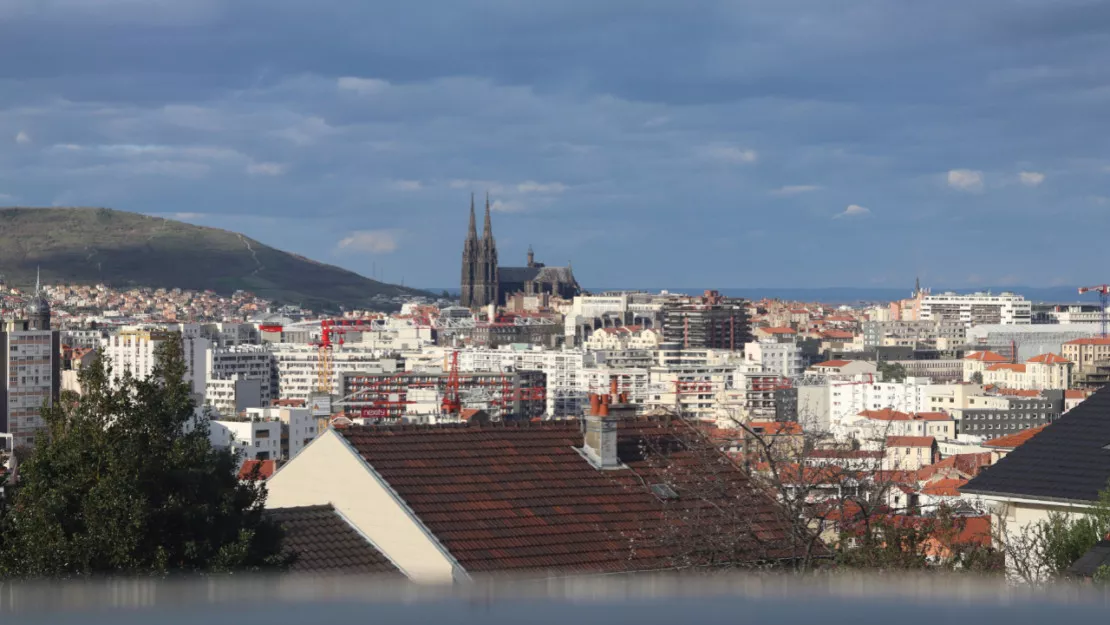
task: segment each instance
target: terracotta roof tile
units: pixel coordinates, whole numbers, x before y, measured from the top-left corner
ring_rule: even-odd
[[[984,443],[983,446],[1004,449],[1014,449],[1020,446],[1047,427],[1047,424],[1037,427],[1031,428],[1012,434],[996,438]]]
[[[1052,353],[1045,354],[1042,354],[1031,358],[1026,361],[1028,363],[1053,364],[1071,364],[1071,361],[1059,355]]]
[[[683,441],[694,431],[681,421],[620,421],[617,453],[630,470],[597,470],[575,449],[582,446],[582,434],[576,421],[468,426],[410,427],[354,427],[338,432],[382,476],[467,571],[556,570],[563,572],[607,572],[671,568],[682,554],[671,538],[678,532],[699,532],[687,525],[691,509],[721,517],[702,527],[739,524],[755,529],[756,540],[730,553],[746,553],[748,559],[789,557],[788,527],[781,522],[776,502],[766,493],[755,491],[744,473],[732,465],[719,466],[712,476],[717,486],[712,501],[696,494],[705,477],[705,460]],[[679,497],[660,500],[649,487],[654,484],[672,485]],[[733,542],[752,533],[739,529],[730,533]],[[645,454],[643,449],[656,446],[667,454]],[[709,443],[714,458],[725,460]]]
[[[950,478],[948,479],[940,479],[928,484],[920,492],[927,495],[950,497],[958,497],[960,494],[958,489],[966,484],[969,480]]]
[[[813,365],[813,367],[840,368],[850,364],[855,361],[845,360],[830,360]]]
[[[917,436],[887,436],[886,441],[887,447],[932,447],[935,443],[935,437]]]
[[[260,479],[265,480],[272,476],[275,470],[275,460],[260,460],[248,459],[243,462],[239,472],[239,480],[245,480]],[[257,467],[257,474],[254,473]]]
[[[1088,338],[1081,338],[1068,341],[1063,344],[1067,345],[1110,345],[1110,337],[1090,337]]]
[[[982,351],[978,352],[975,352],[966,356],[965,359],[989,363],[1004,363],[1009,362],[1009,359],[995,352],[989,351]]]

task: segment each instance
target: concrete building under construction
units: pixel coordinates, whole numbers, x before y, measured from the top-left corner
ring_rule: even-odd
[[[663,305],[663,333],[665,342],[680,345],[683,349],[700,348],[743,350],[745,344],[752,340],[746,302],[741,299],[723,297],[716,291],[706,291],[702,296],[670,301]]]
[[[400,373],[345,373],[341,375],[342,408],[350,417],[377,419],[387,423],[403,421],[412,414],[411,408],[421,403],[438,405],[423,398],[430,393],[442,397],[448,394],[450,373],[446,371],[408,371]],[[546,411],[546,375],[538,371],[517,371],[510,373],[491,372],[487,373],[462,372],[458,374],[458,394],[463,409],[481,409],[497,420],[525,420],[543,416]]]

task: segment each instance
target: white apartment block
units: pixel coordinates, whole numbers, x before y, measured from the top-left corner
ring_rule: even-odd
[[[205,389],[204,400],[225,416],[235,412],[235,405],[241,402],[235,402],[236,380],[259,380],[259,405],[270,405],[270,400],[277,399],[274,390],[274,355],[268,345],[239,344],[225,347],[211,347],[204,355],[204,371]]]
[[[209,423],[209,437],[213,447],[228,448],[240,455],[240,461],[251,460],[276,460],[280,458],[281,450],[281,422],[276,420],[250,419],[246,420],[214,420]]]
[[[574,349],[557,351],[544,349],[538,346],[511,345],[498,348],[467,348],[459,351],[459,370],[469,372],[509,372],[521,370],[541,371],[546,374],[546,412],[548,416],[558,417],[582,415],[586,400],[581,380],[586,361],[585,351]]]
[[[738,413],[744,405],[743,389],[736,386],[737,376],[744,372],[734,365],[677,365],[668,367],[654,367],[649,371],[650,393],[647,402],[648,407],[680,412],[688,417],[703,420],[718,420],[727,416],[743,419],[744,415]]]
[[[1017,325],[1027,325],[1032,323],[1032,304],[1022,296],[1006,292],[999,294],[979,293],[962,295],[949,292],[941,294],[924,296],[921,303],[920,321],[942,321],[963,323],[967,327],[988,324]]]
[[[888,409],[906,413],[929,412],[932,405],[929,398],[943,396],[937,389],[947,385],[934,385],[930,379],[908,377],[901,383],[860,380],[853,381],[808,379],[798,384],[798,419],[806,427],[822,431],[831,431],[837,424],[866,410],[874,411]]]
[[[629,403],[640,405],[646,405],[649,395],[649,374],[646,369],[636,368],[624,368],[597,366],[582,369],[579,374],[579,388],[580,396],[586,396],[590,393],[607,393],[612,379],[617,379],[619,392],[627,393]]]
[[[760,365],[764,372],[777,374],[786,377],[793,378],[801,375],[803,371],[803,357],[801,347],[795,343],[763,342],[748,343],[745,347],[744,352],[746,361],[751,364]]]
[[[613,328],[602,328],[592,333],[582,346],[586,351],[619,350],[653,350],[659,347],[662,340],[661,334],[658,330],[635,327],[617,327]]]
[[[107,358],[113,370],[113,376],[117,381],[124,370],[130,371],[131,375],[140,378],[145,378],[151,375],[156,364],[155,353],[158,345],[163,341],[177,336],[174,332],[151,328],[126,328],[101,340],[101,354]],[[199,325],[196,330],[187,334],[182,328],[183,349],[186,366],[186,381],[190,383],[193,393],[203,398],[206,386],[205,364],[210,342],[199,336]],[[187,327],[194,324],[179,324]]]
[[[304,344],[280,344],[270,344],[276,369],[278,396],[282,399],[302,399],[307,401],[310,395],[317,392],[320,362],[318,347]],[[331,358],[330,393],[336,395],[341,392],[340,379],[342,374],[359,372],[374,373],[393,371],[396,360],[380,360],[381,351],[357,345],[348,344],[331,348]]]
[[[263,421],[276,421],[280,423],[282,432],[281,438],[287,446],[283,445],[282,452],[282,460],[289,460],[296,456],[307,445],[315,438],[318,432],[316,421],[309,408],[287,407],[283,406],[251,409],[246,410],[248,418]]]

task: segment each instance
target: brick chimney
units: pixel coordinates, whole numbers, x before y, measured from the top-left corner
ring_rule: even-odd
[[[609,415],[610,396],[590,394],[590,413],[585,416],[585,424],[584,443],[581,452],[598,470],[618,469],[623,466],[617,454],[617,419]]]

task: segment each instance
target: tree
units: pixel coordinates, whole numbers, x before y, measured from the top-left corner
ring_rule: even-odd
[[[877,370],[884,382],[903,382],[907,376],[907,373],[903,365],[897,363],[883,362],[879,362],[877,366]]]
[[[970,380],[972,383],[982,385],[983,383],[983,377],[982,372],[978,371],[974,371],[970,377]]]
[[[111,365],[100,358],[79,373],[83,394],[65,393],[57,404],[43,409],[47,432],[37,437],[35,450],[21,467],[19,479],[0,525],[0,575],[7,578],[203,573],[281,568],[290,561],[281,551],[281,529],[262,515],[266,494],[263,483],[240,484],[233,453],[210,446],[207,421],[195,416],[180,338],[161,342],[152,376],[139,380],[125,372],[114,386]]]
[[[994,539],[1005,555],[1008,573],[1015,579],[1033,585],[1054,581],[1065,576],[1068,568],[1077,560],[1110,533],[1110,482],[1107,488],[1100,492],[1098,501],[1082,514],[1051,513],[1046,519],[1029,525],[1016,532],[1008,530],[1004,523],[1000,523]],[[1104,572],[1100,570],[1095,575],[1096,582],[1110,579],[1110,571]]]

